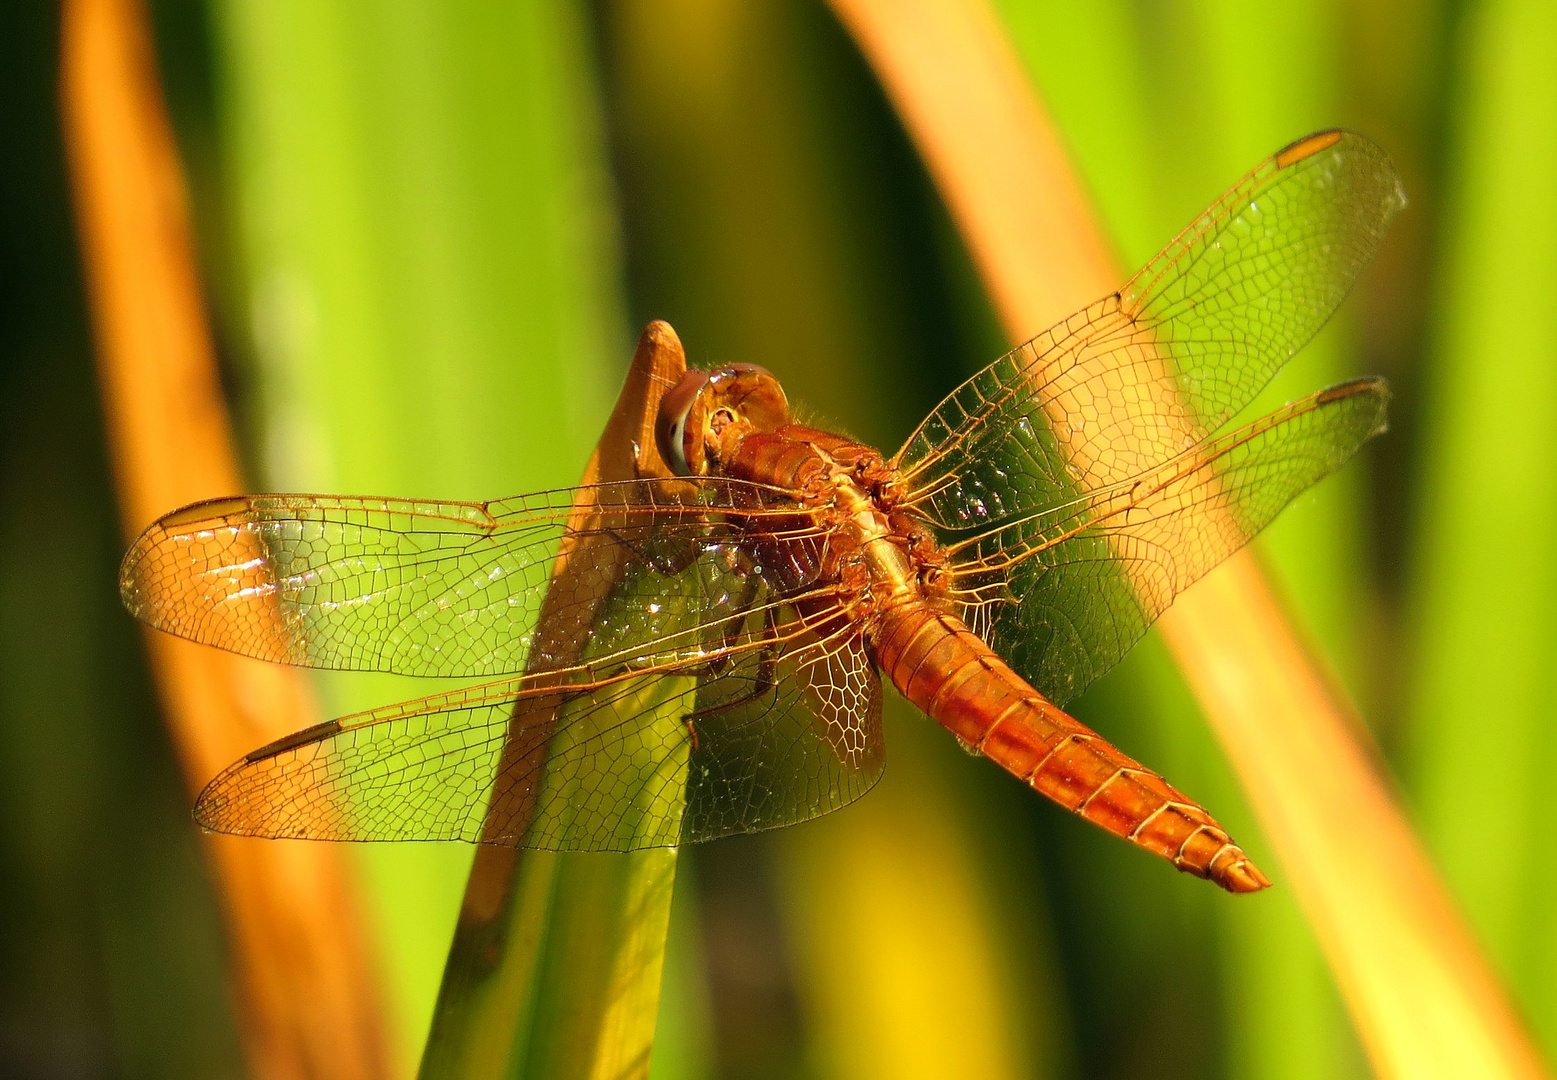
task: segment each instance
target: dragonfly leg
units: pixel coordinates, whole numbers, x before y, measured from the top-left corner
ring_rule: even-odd
[[[697,721],[755,702],[776,689],[777,647],[777,618],[775,609],[770,607],[764,614],[769,640],[759,648],[756,674],[750,692],[736,699],[685,714],[683,720],[691,734],[694,751],[698,749],[698,738],[695,725]],[[728,664],[730,656],[724,656],[710,662],[708,668],[716,674],[721,673]]]

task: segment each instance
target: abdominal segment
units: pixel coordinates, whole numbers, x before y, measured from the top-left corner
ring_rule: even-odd
[[[1211,880],[1232,892],[1253,892],[1271,883],[1203,808],[1037,693],[957,618],[923,603],[907,603],[884,613],[872,636],[877,662],[905,697],[967,744],[1066,809],[1173,862],[1180,870]]]

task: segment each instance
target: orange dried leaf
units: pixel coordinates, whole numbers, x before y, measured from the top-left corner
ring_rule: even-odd
[[[137,0],[73,0],[63,8],[61,79],[62,108],[122,520],[130,534],[170,506],[242,488],[203,311],[176,154],[156,79],[144,6]],[[341,853],[325,845],[263,844],[207,835],[205,848],[212,862],[234,960],[240,1027],[253,1076],[276,1078],[326,1076],[367,1080],[388,1074],[377,995]],[[233,757],[287,731],[314,710],[309,686],[300,673],[150,634],[151,662],[187,784],[193,793]]]

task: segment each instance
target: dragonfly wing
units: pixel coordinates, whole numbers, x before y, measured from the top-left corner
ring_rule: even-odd
[[[828,634],[790,612],[780,626],[780,636],[798,635],[794,648],[776,653],[771,672],[761,670],[765,660],[757,654],[744,657],[742,669],[700,684],[692,726],[696,733],[690,755],[686,813],[680,842],[691,842],[790,825],[828,813],[860,797],[879,780],[885,759],[881,725],[881,681],[859,634],[847,629]],[[762,689],[774,679],[771,696]]]
[[[438,503],[356,497],[260,495],[198,503],[158,520],[138,538],[121,565],[121,595],[131,614],[159,630],[250,656],[302,666],[436,676],[491,677],[522,672],[529,663],[533,632],[562,543],[610,545],[627,561],[663,565],[684,564],[700,550],[733,544],[744,530],[761,525],[761,510],[746,510],[738,525],[708,511],[758,500],[753,486],[711,478],[694,480],[646,480],[534,494],[487,503]],[[617,559],[600,556],[598,574],[574,573],[568,584],[574,596],[552,598],[547,614],[558,621],[591,622],[596,598],[609,589]],[[586,514],[573,509],[581,503],[595,507]]]
[[[1055,326],[978,373],[932,412],[896,456],[924,516],[943,529],[981,528],[1068,501],[1091,487],[1140,473],[1215,431],[1240,410],[1327,321],[1373,254],[1392,216],[1405,204],[1397,175],[1383,151],[1356,134],[1332,130],[1304,139],[1267,160],[1219,199],[1120,290]]]
[[[880,684],[856,632],[819,630],[791,602],[771,599],[762,580],[740,576],[725,552],[711,551],[675,576],[628,569],[600,611],[597,629],[578,664],[412,702],[320,725],[249,754],[211,781],[196,807],[197,819],[215,832],[344,840],[453,839],[554,850],[613,851],[686,843],[795,823],[843,806],[873,785],[881,771]],[[662,619],[652,648],[625,651],[615,637],[625,613],[652,610]]]
[[[954,548],[956,586],[968,600],[967,619],[1032,685],[1061,706],[1121,659],[1178,593],[1248,541],[1296,495],[1346,462],[1368,438],[1383,430],[1388,393],[1382,381],[1369,379],[1333,387],[1187,451],[1147,472],[1089,493],[1059,508],[1010,521]]]

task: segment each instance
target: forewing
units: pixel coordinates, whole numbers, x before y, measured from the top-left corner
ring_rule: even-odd
[[[554,597],[548,613],[560,621],[592,622],[597,598],[611,587],[613,569],[621,560],[670,565],[687,562],[704,548],[727,545],[764,520],[759,504],[775,502],[774,491],[710,477],[697,480],[646,480],[534,494],[487,503],[438,503],[356,497],[262,495],[218,500],[185,508],[156,522],[137,539],[121,566],[121,595],[131,614],[159,630],[250,656],[309,667],[441,676],[490,677],[523,672],[529,662],[532,637],[562,541],[620,547],[620,560],[594,548],[599,572],[575,574],[570,580],[571,597]],[[716,512],[737,505],[747,507],[737,522]],[[581,516],[575,505],[596,507]]]
[[[1224,195],[1116,293],[1063,321],[974,376],[933,411],[896,456],[923,516],[942,529],[974,528],[1014,520],[1124,477],[1141,474],[1215,431],[1247,404],[1332,315],[1404,201],[1397,176],[1383,151],[1356,134],[1334,131],[1309,137],[1270,158]]]
[[[872,787],[881,771],[880,684],[857,633],[824,634],[809,625],[792,606],[759,601],[715,628],[705,620],[702,644],[676,660],[663,648],[650,666],[590,664],[434,697],[322,725],[250,754],[211,781],[195,809],[201,825],[216,831],[246,835],[344,840],[454,839],[552,850],[615,851],[682,844],[796,823],[840,807]],[[621,595],[649,604],[686,594],[628,580]],[[726,576],[706,565],[690,572],[710,584]]]
[[[1175,595],[1253,537],[1296,495],[1343,464],[1371,435],[1383,430],[1388,393],[1381,380],[1362,380],[1325,390],[1208,443],[1193,447],[1158,467],[1050,510],[1010,520],[953,548],[955,582],[966,603],[965,618],[1025,679],[1061,706],[1122,658]]]

